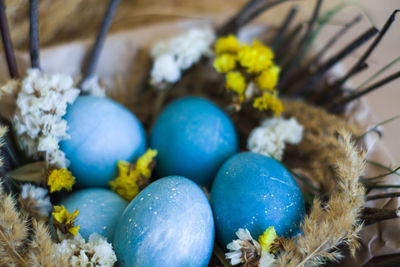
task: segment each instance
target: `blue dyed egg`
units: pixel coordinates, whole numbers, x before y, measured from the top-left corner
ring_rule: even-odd
[[[75,192],[63,200],[59,205],[64,205],[67,210],[71,213],[77,208],[80,214],[77,216],[76,225],[80,225],[79,233],[86,239],[92,234],[96,232],[111,241],[114,234],[115,228],[118,220],[128,204],[125,200],[115,193],[109,190],[101,188],[91,188],[89,189],[85,189]]]
[[[175,101],[165,108],[165,109],[158,118],[153,128],[151,138],[151,147],[158,150],[156,173],[160,177],[171,175],[180,175],[188,178],[203,186],[210,186],[215,175],[218,169],[223,162],[232,155],[237,152],[238,146],[236,131],[230,119],[221,109],[211,102],[201,98],[193,97],[187,97]]]
[[[248,152],[237,154],[224,163],[218,172],[211,190],[211,203],[215,219],[216,231],[217,238],[221,244],[226,245],[234,239],[237,239],[235,232],[240,228],[245,228],[249,230],[255,240],[270,226],[274,226],[278,235],[281,236],[289,237],[299,233],[299,226],[305,213],[305,207],[302,194],[298,186],[288,170],[277,161],[264,155]]]
[[[147,267],[161,266],[165,267],[188,266],[198,267],[207,266],[213,251],[214,233],[214,222],[210,205],[203,191],[193,182],[183,177],[171,176],[156,181],[143,190],[128,206],[124,212],[118,224],[113,243],[118,260],[119,266],[124,267],[134,266]]]
[[[103,187],[107,186],[109,181],[116,177],[117,171],[117,160],[133,161],[145,151],[146,139],[143,127],[136,117],[127,109],[118,103],[110,99],[91,96],[80,96],[68,109],[64,118],[67,122],[69,128],[68,133],[72,138],[60,142],[61,150],[66,153],[66,158],[71,161],[69,169],[76,178],[77,185],[83,187]]]

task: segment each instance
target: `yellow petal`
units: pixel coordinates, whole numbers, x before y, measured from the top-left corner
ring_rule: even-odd
[[[277,238],[277,235],[275,230],[273,226],[268,227],[265,232],[259,238],[259,240],[258,240],[261,246],[263,251],[265,251],[269,253],[271,252],[271,246],[276,238]]]

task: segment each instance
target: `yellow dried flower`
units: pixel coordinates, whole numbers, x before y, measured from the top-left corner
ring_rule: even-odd
[[[231,54],[222,54],[215,59],[213,65],[217,72],[224,73],[230,71],[236,67],[236,56]]]
[[[258,109],[262,111],[262,110],[266,110],[271,109],[274,113],[275,117],[279,115],[283,110],[284,109],[281,100],[276,97],[276,95],[269,93],[265,92],[267,93],[263,93],[263,95],[254,99],[253,107]]]
[[[155,157],[157,156],[158,152],[157,150],[148,149],[137,161],[135,167],[138,172],[143,176],[150,179],[152,166],[151,165]]]
[[[240,45],[240,44],[235,35],[232,34],[227,36],[218,38],[215,45],[215,52],[216,54],[227,53],[236,53],[239,51]]]
[[[64,188],[70,191],[75,182],[75,178],[66,168],[63,168],[59,169],[53,169],[48,178],[48,183],[47,183],[50,188],[50,193],[64,189]]]
[[[225,87],[235,92],[240,96],[243,96],[246,88],[246,83],[245,78],[242,73],[241,73],[238,71],[230,71],[232,72],[228,72],[226,76],[226,83]]]
[[[272,226],[271,226],[266,229],[266,231],[259,237],[258,241],[260,244],[262,248],[262,250],[268,253],[275,252],[273,251],[272,250],[272,245],[277,237],[277,235],[274,227]]]
[[[80,228],[80,225],[75,226],[75,222],[77,215],[78,217],[79,212],[80,211],[76,210],[71,214],[64,206],[54,206],[54,212],[52,213],[54,226],[58,229],[63,233],[67,233],[68,232],[75,236],[76,235],[77,235]]]
[[[154,158],[157,154],[157,150],[148,149],[137,161],[135,165],[128,162],[123,161],[119,161],[117,164],[119,171],[119,176],[114,180],[110,181],[111,189],[124,198],[129,201],[133,199],[139,192],[140,187],[146,184],[147,180],[151,175],[151,171],[153,167]]]
[[[272,50],[268,47],[259,42],[260,41],[255,40],[251,46],[247,45],[241,46],[238,52],[238,58],[239,62],[242,67],[246,68],[247,72],[252,73],[258,73],[262,71],[267,69],[273,65],[274,54]]]
[[[261,72],[260,75],[255,78],[255,82],[259,89],[262,90],[267,90],[274,91],[278,82],[279,75],[280,71],[280,67],[273,65],[273,66]]]

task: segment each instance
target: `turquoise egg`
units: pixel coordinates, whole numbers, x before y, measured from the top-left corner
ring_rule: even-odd
[[[213,251],[214,235],[214,222],[210,205],[203,191],[193,182],[183,177],[173,176],[157,180],[144,189],[127,207],[118,223],[113,244],[118,260],[119,266],[124,267],[134,266],[147,267],[161,266],[166,267],[186,266],[199,267],[207,266]]]
[[[151,136],[150,146],[158,151],[156,170],[156,174],[160,177],[171,175],[180,175],[188,178],[203,186],[210,186],[215,175],[221,164],[238,150],[238,144],[237,135],[233,124],[229,117],[217,106],[208,100],[196,97],[186,97],[173,102],[164,109],[157,119],[153,128]]]
[[[224,163],[218,172],[211,190],[211,203],[213,210],[215,221],[217,238],[220,243],[225,246],[233,240],[237,238],[235,232],[240,228],[248,229],[255,240],[270,226],[274,226],[279,236],[290,237],[299,233],[299,226],[305,214],[305,206],[302,194],[298,186],[288,170],[284,167],[276,160],[263,155],[249,152],[243,152],[232,157]]]
[[[91,234],[96,232],[111,241],[114,234],[115,228],[118,220],[128,204],[125,200],[115,193],[109,190],[102,188],[92,188],[88,189],[84,189],[74,192],[62,201],[59,205],[64,205],[67,210],[71,213],[77,209],[79,213],[75,224],[80,226],[79,232],[86,240]]]
[[[145,151],[146,141],[145,132],[139,120],[127,109],[118,103],[110,99],[91,96],[80,96],[68,109],[64,118],[67,122],[70,139],[62,141],[60,144],[61,150],[66,153],[66,157],[70,162],[69,169],[76,178],[77,185],[83,187],[105,187],[117,174],[117,161],[122,160],[132,162]]]

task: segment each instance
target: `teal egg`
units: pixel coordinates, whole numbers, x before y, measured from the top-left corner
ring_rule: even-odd
[[[117,176],[117,161],[122,160],[131,162],[144,153],[146,145],[146,138],[144,130],[139,120],[126,108],[111,99],[91,96],[80,96],[72,105],[68,107],[67,112],[64,118],[67,122],[70,139],[60,142],[61,150],[66,154],[66,158],[70,161],[69,169],[76,178],[77,185],[81,187],[106,187],[110,181]]]
[[[214,235],[214,222],[210,205],[203,191],[194,182],[182,177],[172,176],[157,180],[144,189],[140,194],[136,196],[123,213],[117,227],[113,244],[118,260],[119,266],[124,267],[138,266],[143,267],[153,267],[157,266],[170,267],[184,266],[201,267],[207,267],[213,251]]]
[[[84,189],[74,192],[62,201],[59,205],[64,205],[67,210],[71,213],[76,209],[79,211],[79,215],[77,216],[76,225],[80,225],[79,233],[86,239],[92,234],[96,232],[111,241],[118,221],[128,203],[125,200],[115,193],[109,190],[101,188],[91,188],[89,189]]]
[[[211,203],[213,210],[215,221],[217,238],[221,244],[225,246],[234,239],[237,239],[235,232],[240,228],[248,229],[256,240],[269,226],[274,226],[276,231],[279,236],[290,237],[296,235],[300,232],[299,226],[303,219],[305,212],[305,206],[302,194],[298,186],[288,170],[284,166],[274,159],[263,155],[249,152],[244,152],[236,155],[227,160],[219,170],[211,189]]]
[[[238,144],[237,135],[233,124],[229,117],[217,106],[208,100],[196,97],[187,97],[177,100],[168,105],[158,117],[152,130],[150,145],[152,148],[158,150],[156,173],[160,177],[171,175],[180,175],[188,178],[200,185],[208,187],[210,186],[218,169],[224,161],[238,151]]]

